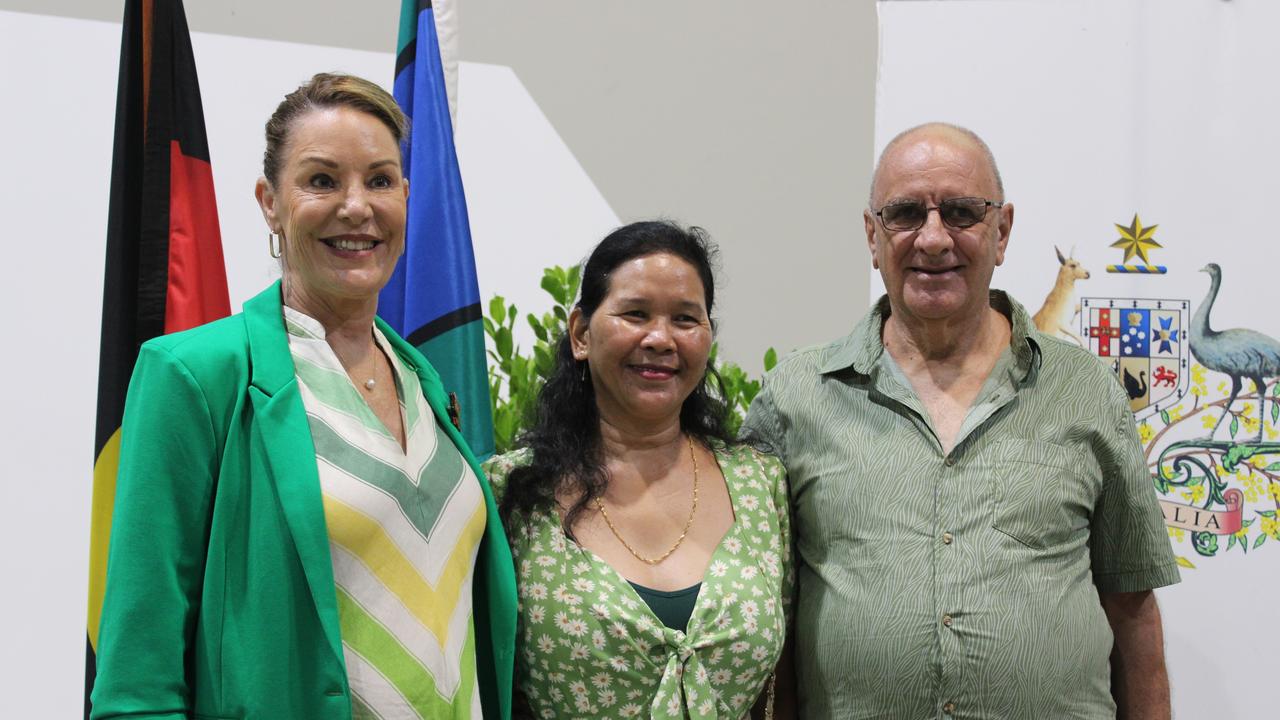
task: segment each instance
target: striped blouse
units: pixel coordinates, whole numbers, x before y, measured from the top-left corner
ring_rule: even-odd
[[[485,525],[485,507],[478,479],[444,432],[437,425],[415,373],[406,370],[382,333],[373,327],[374,339],[392,364],[408,450],[403,450],[356,389],[328,343],[321,323],[287,306],[284,314],[300,390],[314,442],[334,572],[344,656],[351,693],[353,718],[410,718],[455,719],[482,717],[475,668],[475,640],[471,589],[477,552]]]

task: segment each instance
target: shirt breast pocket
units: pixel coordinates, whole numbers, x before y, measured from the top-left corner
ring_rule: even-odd
[[[1077,450],[1052,443],[1023,440],[1004,440],[993,447],[991,480],[994,505],[992,524],[996,530],[1033,549],[1042,550],[1061,542],[1076,528],[1069,496],[1083,483],[1078,473],[1084,466],[1084,458]]]

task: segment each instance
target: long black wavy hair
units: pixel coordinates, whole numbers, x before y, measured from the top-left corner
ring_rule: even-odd
[[[511,471],[499,511],[509,529],[528,517],[529,511],[554,505],[557,490],[578,498],[566,513],[562,524],[567,535],[590,503],[605,492],[609,479],[602,458],[598,410],[593,387],[585,362],[574,359],[567,330],[556,342],[554,369],[538,396],[532,425],[520,438],[519,445],[531,449],[531,462]],[[656,254],[669,254],[684,260],[696,269],[703,285],[706,310],[709,318],[715,303],[713,261],[717,250],[705,231],[696,227],[684,228],[670,221],[641,221],[611,231],[593,250],[583,267],[580,298],[575,306],[581,313],[583,322],[588,322],[610,291],[610,276],[620,265],[633,259]],[[683,403],[680,415],[681,430],[708,448],[715,442],[726,444],[734,442],[726,428],[727,408],[711,387],[720,388],[720,379],[709,362],[701,381]]]

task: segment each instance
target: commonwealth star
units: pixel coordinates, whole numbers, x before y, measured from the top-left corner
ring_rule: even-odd
[[[1154,240],[1154,233],[1158,225],[1144,227],[1136,212],[1129,227],[1115,224],[1122,238],[1111,244],[1111,248],[1124,248],[1124,262],[1126,263],[1136,255],[1144,264],[1148,263],[1147,250],[1151,248],[1162,248],[1160,244]]]

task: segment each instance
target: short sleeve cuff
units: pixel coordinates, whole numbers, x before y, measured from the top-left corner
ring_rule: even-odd
[[[1094,582],[1100,592],[1112,593],[1145,591],[1180,583],[1180,574],[1176,561],[1167,564],[1134,571],[1094,575]]]

